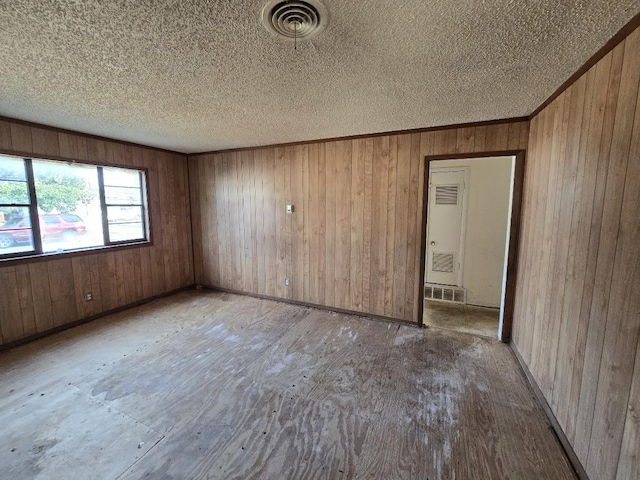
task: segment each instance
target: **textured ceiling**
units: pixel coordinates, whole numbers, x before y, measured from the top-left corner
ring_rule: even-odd
[[[528,115],[640,10],[640,0],[397,0],[325,1],[330,14],[329,27],[318,37],[297,47],[273,37],[260,23],[260,10],[265,0],[102,0],[0,0],[0,115],[186,152],[193,152],[471,122]]]

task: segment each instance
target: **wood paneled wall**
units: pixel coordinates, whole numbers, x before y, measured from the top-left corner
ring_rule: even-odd
[[[515,310],[514,341],[590,478],[600,480],[640,478],[640,221],[640,32],[638,28],[532,120],[525,180],[522,233]]]
[[[149,148],[140,147],[36,127],[0,119],[0,151],[44,158],[51,157],[148,168],[149,200],[153,246],[111,250],[70,257],[63,256],[14,265],[0,263],[0,344],[4,344],[44,332],[89,317],[193,284],[192,249],[186,156]],[[94,301],[85,301],[85,294],[92,291]]]
[[[382,135],[359,139],[307,143],[299,145],[190,156],[189,162],[193,211],[195,268],[196,282],[204,285],[413,321],[418,321],[420,253],[423,240],[422,207],[425,155],[502,151],[527,148],[528,121],[519,122],[396,135]],[[294,213],[286,214],[285,204],[294,204]],[[285,287],[285,278],[290,278],[290,285]]]

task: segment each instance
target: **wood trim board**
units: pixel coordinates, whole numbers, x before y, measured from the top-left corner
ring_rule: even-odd
[[[528,368],[518,349],[514,343],[510,343],[511,350],[527,380],[532,392],[543,410],[553,429],[556,436],[577,476],[581,480],[590,480],[565,434],[559,424],[540,388]]]
[[[640,26],[640,13],[638,13],[591,57],[573,74],[550,96],[537,108],[528,116],[529,120],[535,117],[581,77],[619,44],[632,32]]]
[[[0,345],[0,352],[6,350],[13,348],[17,346],[31,342],[46,336],[61,332],[65,330],[73,328],[92,321],[101,318],[127,310],[153,301],[158,299],[167,297],[186,290],[194,288],[194,284],[184,287],[160,294],[109,310],[68,323],[13,341]]]
[[[363,134],[301,141],[262,145],[249,147],[242,147],[193,153],[188,154],[188,156],[195,156],[239,152],[269,148],[279,148],[320,143],[351,140],[364,139],[386,136],[413,134],[441,131],[444,130],[483,127],[497,125],[516,123],[530,120],[528,115],[521,117],[517,117],[465,123],[410,129]]]
[[[229,293],[267,300],[286,303],[299,306],[314,308],[327,311],[357,316],[378,321],[391,322],[418,328],[421,326],[414,322],[398,318],[365,313],[352,310],[333,307],[305,302],[284,298],[240,291],[226,288],[203,285],[196,285],[196,288],[203,288],[208,290]]]
[[[183,152],[137,143],[115,139],[103,136],[85,133],[84,132],[52,126],[0,115],[0,121],[4,121],[29,127],[53,131],[53,132],[79,136],[96,140],[143,148],[151,149],[172,154],[187,155]]]

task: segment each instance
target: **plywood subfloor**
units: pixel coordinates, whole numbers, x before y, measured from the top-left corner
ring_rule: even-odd
[[[424,301],[424,314],[423,321],[426,326],[439,328],[493,338],[498,338],[499,317],[500,313],[499,309],[490,308],[437,301]]]
[[[392,479],[572,479],[572,471],[508,347],[496,341],[446,331],[411,327],[230,294],[189,291],[75,328],[0,354],[0,426],[0,470],[14,480],[30,478],[278,479],[367,478]]]

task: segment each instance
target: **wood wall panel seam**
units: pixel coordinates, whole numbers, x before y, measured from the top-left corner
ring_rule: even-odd
[[[602,168],[603,162],[599,161],[606,100],[609,94],[611,80],[607,81],[607,88],[603,93],[604,100],[601,109],[598,103],[596,85],[599,72],[603,70],[603,64],[609,76],[611,64],[607,67],[606,60],[611,58],[615,55],[615,51],[596,65],[595,70],[589,71],[586,76],[587,82],[586,90],[588,99],[593,96],[588,125],[587,134],[588,138],[585,152],[587,165],[584,174],[585,181],[589,180],[587,200],[591,202],[587,208],[588,222],[583,222],[586,229],[578,233],[586,244],[585,272],[582,277],[580,304],[578,310],[578,330],[576,342],[575,353],[579,358],[575,363],[572,379],[570,398],[574,400],[572,407],[574,412],[569,412],[568,425],[568,434],[573,440],[580,425],[580,409],[583,396],[580,395],[582,384],[589,325],[588,317],[595,278],[595,271],[598,252],[599,229],[601,222],[598,205],[597,198],[603,199],[603,194],[599,192],[598,183],[602,184],[602,191],[606,182],[606,173],[598,175],[598,171]],[[598,182],[601,177],[605,181]],[[609,158],[607,153],[603,158]]]
[[[421,223],[421,200],[424,193],[421,173],[424,166],[424,160],[420,155],[420,149],[421,135],[412,132],[411,138],[409,197],[407,247],[407,283],[405,287],[405,318],[419,323],[423,312],[418,308],[421,303],[423,286],[417,284],[423,266],[419,264],[420,258],[419,252],[424,244],[424,227]],[[448,144],[447,151],[454,150],[456,133],[452,131],[444,131],[446,137],[448,132],[451,143]]]
[[[574,284],[576,280],[574,271],[576,260],[575,248],[577,241],[578,219],[581,212],[578,206],[582,186],[579,161],[584,145],[584,136],[582,128],[572,128],[574,139],[568,146],[569,156],[572,160],[572,166],[575,172],[573,179],[572,192],[568,193],[567,198],[571,197],[571,222],[563,222],[564,227],[568,228],[567,243],[566,262],[564,278],[558,278],[557,280],[565,283],[565,291],[560,308],[560,312],[558,340],[558,356],[553,365],[555,369],[553,394],[551,402],[554,406],[559,423],[566,429],[569,405],[568,401],[571,384],[571,377],[567,378],[568,372],[561,367],[568,365],[573,365],[575,360],[575,328],[571,328],[570,307],[571,300],[575,294]],[[576,84],[577,91],[572,97],[572,116],[569,120],[570,126],[575,124],[584,125],[585,119],[584,111],[585,107],[586,78],[582,77]]]

